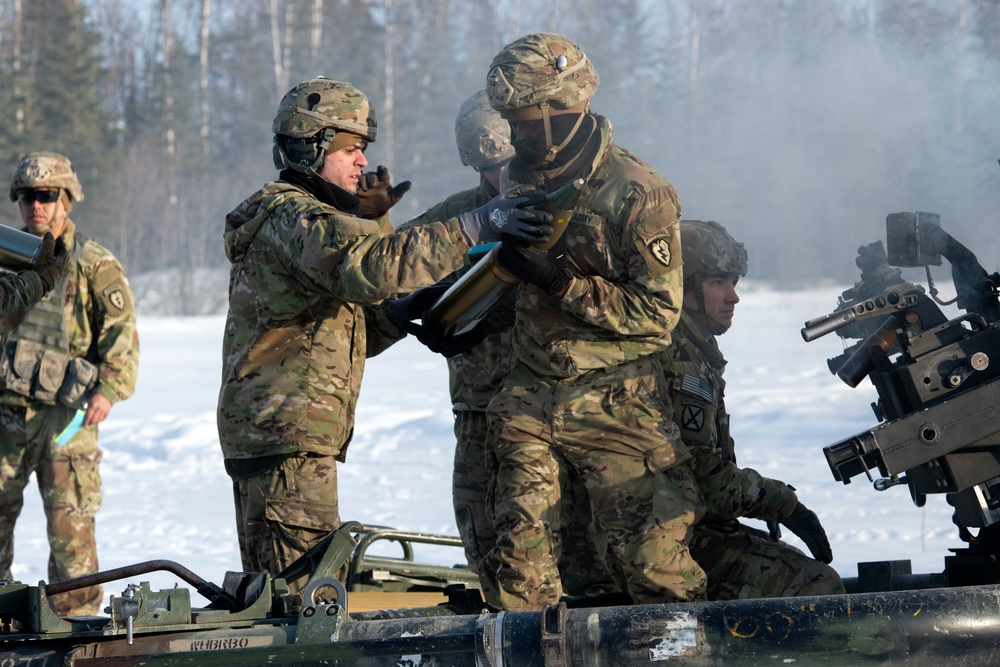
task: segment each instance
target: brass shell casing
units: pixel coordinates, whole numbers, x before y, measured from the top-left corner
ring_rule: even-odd
[[[499,241],[484,258],[480,260],[440,297],[425,313],[422,319],[423,324],[439,336],[455,336],[469,331],[479,323],[492,307],[521,282],[519,278],[508,273],[501,268],[496,258],[500,245]],[[578,179],[553,192],[537,207],[554,215],[551,225],[554,231],[545,243],[533,243],[534,248],[550,251],[564,234],[569,225],[574,207],[585,184],[584,179]]]

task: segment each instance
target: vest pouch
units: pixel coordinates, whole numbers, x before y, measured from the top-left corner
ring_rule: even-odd
[[[38,365],[38,370],[34,390],[34,399],[40,402],[51,405],[55,405],[57,395],[63,383],[70,358],[66,353],[48,348],[43,348]]]
[[[8,389],[24,396],[32,397],[32,382],[39,359],[43,350],[43,346],[32,341],[18,340],[11,343],[6,351],[10,359],[9,371],[6,378]]]
[[[73,357],[69,362],[66,368],[65,376],[58,391],[58,402],[78,410],[86,409],[91,390],[97,385],[99,371],[97,366],[81,357]]]

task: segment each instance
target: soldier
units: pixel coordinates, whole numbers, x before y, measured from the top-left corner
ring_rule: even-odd
[[[841,577],[827,564],[833,559],[830,544],[815,514],[798,501],[792,486],[761,476],[755,469],[738,469],[724,399],[725,382],[722,376],[726,364],[715,338],[730,329],[738,297],[735,284],[747,273],[747,255],[742,243],[737,243],[719,223],[685,220],[680,223],[684,274],[684,306],[671,348],[663,355],[668,389],[667,399],[674,407],[674,420],[694,458],[694,468],[707,503],[706,516],[696,527],[690,550],[707,573],[709,600],[844,593]],[[817,560],[777,539],[777,525],[781,522],[804,541]],[[770,521],[773,537],[738,522],[739,516]]]
[[[93,521],[102,501],[99,465],[102,453],[98,445],[98,425],[106,419],[114,403],[131,397],[136,383],[139,349],[132,294],[120,262],[105,248],[78,232],[69,214],[74,203],[83,200],[82,188],[69,160],[63,155],[41,152],[22,157],[11,184],[10,197],[18,203],[27,231],[40,237],[48,233],[64,242],[69,256],[67,269],[48,295],[26,317],[21,325],[4,336],[0,373],[5,384],[0,405],[0,577],[9,578],[13,555],[13,530],[23,503],[23,490],[32,472],[36,474],[47,520],[50,555],[48,573],[52,582],[94,573],[98,567]],[[52,603],[60,614],[97,614],[103,594],[99,584],[54,596]],[[78,409],[83,416],[82,427],[66,441],[56,438],[73,421]]]
[[[527,244],[504,239],[498,259],[504,269],[524,280],[517,296],[513,343],[518,362],[489,405],[493,471],[492,506],[497,541],[484,559],[480,577],[489,602],[505,609],[537,608],[558,602],[564,591],[557,567],[562,547],[559,537],[574,509],[565,507],[568,479],[577,474],[585,483],[596,528],[607,544],[611,570],[621,572],[628,595],[637,603],[693,600],[705,595],[705,574],[688,553],[687,542],[704,506],[678,432],[660,408],[658,381],[662,373],[655,355],[667,348],[681,308],[680,204],[673,185],[639,158],[613,143],[610,121],[590,111],[590,99],[598,87],[598,74],[578,45],[558,34],[530,34],[504,47],[493,59],[485,87],[492,107],[510,122],[516,155],[504,175],[505,182],[550,190],[581,177],[587,182],[568,228],[553,253],[536,253]]]
[[[226,217],[225,244],[231,267],[229,311],[223,342],[223,378],[218,407],[218,429],[227,472],[233,478],[241,553],[245,570],[279,572],[341,525],[337,497],[336,462],[343,462],[353,430],[355,407],[366,357],[404,334],[385,309],[373,308],[387,298],[430,285],[459,268],[472,244],[499,238],[498,221],[520,238],[534,239],[552,232],[543,214],[519,208],[525,198],[497,199],[458,217],[387,235],[376,221],[367,219],[357,189],[366,162],[365,149],[376,137],[376,117],[366,96],[350,84],[319,78],[296,85],[280,102],[273,123],[275,165],[280,177],[253,194]],[[372,316],[389,331],[373,330]]]
[[[453,503],[458,530],[464,546],[469,568],[476,573],[483,554],[483,544],[489,544],[492,532],[486,511],[486,496],[488,473],[485,462],[485,445],[487,430],[486,408],[494,392],[511,367],[510,329],[513,323],[513,303],[501,303],[491,315],[493,331],[468,351],[448,357],[450,391],[455,419],[454,428],[456,439],[453,478]],[[464,101],[459,110],[455,125],[455,136],[461,163],[479,172],[478,186],[454,194],[402,225],[401,230],[454,216],[483,205],[498,195],[501,172],[514,155],[508,123],[488,104],[485,91],[479,91]]]
[[[18,326],[33,306],[49,293],[64,271],[69,256],[63,239],[55,240],[51,233],[45,233],[34,268],[0,277],[0,333],[6,332]]]

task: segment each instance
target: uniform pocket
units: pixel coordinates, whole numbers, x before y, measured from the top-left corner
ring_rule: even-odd
[[[39,401],[51,405],[55,404],[57,393],[66,375],[67,365],[70,359],[67,354],[51,349],[43,349],[38,365],[38,372],[34,390],[34,398]]]
[[[70,360],[67,366],[64,378],[58,392],[57,399],[63,404],[76,409],[85,409],[90,391],[96,385],[99,372],[97,366],[83,358],[75,357]]]

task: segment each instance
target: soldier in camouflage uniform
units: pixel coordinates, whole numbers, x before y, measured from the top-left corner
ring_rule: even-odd
[[[833,556],[827,537],[815,514],[799,502],[791,486],[737,466],[724,399],[725,382],[722,376],[726,364],[715,338],[731,328],[734,309],[739,300],[734,286],[747,272],[747,252],[717,222],[681,221],[682,250],[684,266],[684,306],[672,346],[664,356],[669,401],[674,405],[674,418],[693,457],[693,465],[707,503],[706,515],[696,527],[690,550],[708,575],[708,599],[731,599],[844,593],[841,577],[828,565]],[[816,559],[777,539],[777,524],[783,524],[804,541]],[[773,535],[740,524],[739,516],[768,521]]]
[[[450,387],[455,423],[456,446],[453,477],[453,502],[458,530],[464,546],[470,571],[477,572],[484,553],[493,542],[493,531],[486,507],[489,472],[486,463],[487,407],[491,398],[511,369],[514,359],[511,343],[511,331],[514,319],[514,296],[513,291],[489,313],[488,333],[484,339],[467,351],[448,357]],[[514,154],[509,125],[489,104],[485,91],[479,91],[468,98],[460,108],[454,129],[461,162],[480,173],[480,185],[454,194],[403,225],[399,229],[453,216],[481,205],[499,194],[500,175]],[[580,594],[602,590],[610,583],[600,565],[601,559],[589,535],[590,515],[582,483],[576,478],[571,492],[582,498],[587,511],[574,514],[566,539],[572,539],[575,547],[563,552],[559,567],[565,591],[569,594]],[[461,276],[461,270],[447,280],[454,280]]]
[[[691,457],[660,401],[661,370],[656,355],[667,348],[681,308],[680,203],[672,184],[636,156],[612,142],[611,122],[589,110],[589,99],[598,87],[598,75],[578,45],[557,34],[530,34],[504,47],[492,61],[486,88],[491,105],[510,122],[516,155],[505,173],[505,181],[550,190],[581,177],[587,183],[566,231],[555,250],[544,255],[521,243],[504,240],[497,258],[503,269],[525,281],[518,291],[513,343],[518,362],[489,405],[493,483],[491,487],[496,543],[483,560],[480,577],[490,603],[506,609],[536,608],[558,602],[564,591],[556,564],[564,550],[559,537],[573,513],[565,492],[573,474],[585,481],[596,531],[607,544],[611,570],[621,572],[627,592],[636,603],[693,600],[705,595],[705,574],[689,554],[687,543],[704,505],[687,461]]]
[[[376,307],[389,297],[430,285],[458,269],[472,244],[499,238],[493,215],[526,239],[547,233],[534,212],[518,209],[521,199],[495,200],[460,216],[389,235],[379,221],[367,219],[357,189],[365,165],[365,148],[376,136],[375,115],[365,95],[349,84],[320,78],[300,83],[282,98],[272,126],[279,179],[255,192],[226,217],[225,244],[231,266],[229,310],[223,342],[223,379],[216,416],[226,468],[233,480],[241,551],[245,571],[279,572],[339,526],[336,463],[344,461],[354,424],[354,412],[366,357],[405,334],[386,309]]]
[[[38,254],[38,258],[31,269],[0,277],[0,333],[6,332],[16,327],[23,321],[30,309],[49,293],[64,271],[69,256],[63,239],[55,240],[51,233],[45,233]],[[43,199],[51,196],[42,191]]]
[[[483,545],[491,542],[492,531],[486,511],[486,496],[488,477],[485,461],[485,445],[487,433],[486,408],[496,389],[509,372],[512,358],[510,332],[513,321],[513,303],[506,299],[489,315],[492,321],[491,332],[479,343],[467,351],[448,357],[450,391],[455,419],[454,430],[456,441],[453,476],[453,503],[458,530],[464,546],[469,568],[476,573],[483,554]],[[454,194],[402,225],[400,230],[452,217],[483,205],[498,195],[501,172],[514,154],[510,139],[510,126],[489,105],[484,91],[479,91],[463,102],[458,113],[455,126],[456,143],[462,164],[477,171],[480,178],[477,186]],[[449,280],[457,279],[461,273],[455,273]]]
[[[4,336],[0,370],[5,386],[0,405],[0,577],[9,578],[13,557],[13,528],[22,507],[23,491],[32,472],[36,474],[47,520],[50,555],[48,570],[50,582],[86,575],[98,570],[94,530],[96,513],[102,501],[99,469],[98,424],[106,419],[114,403],[132,396],[137,376],[139,348],[132,294],[121,265],[107,249],[79,233],[68,216],[74,202],[83,201],[83,191],[67,157],[52,153],[32,153],[21,159],[11,185],[10,198],[18,202],[28,232],[40,236],[49,233],[64,242],[69,255],[67,270],[48,295],[27,316],[21,325]],[[97,614],[103,596],[100,585],[56,595],[51,601],[60,613]],[[70,424],[78,410],[85,412],[82,426],[65,444],[57,444],[56,437]]]

